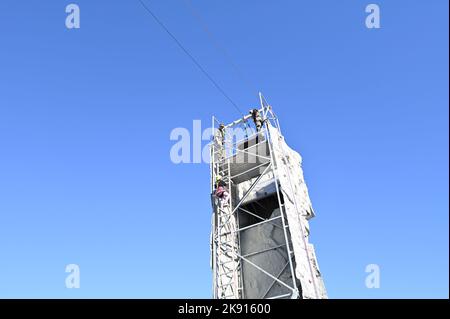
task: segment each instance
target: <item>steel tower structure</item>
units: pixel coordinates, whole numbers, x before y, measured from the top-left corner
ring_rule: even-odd
[[[225,126],[223,139],[215,134],[210,145],[211,196],[213,210],[211,240],[211,264],[213,275],[213,297],[218,299],[267,298],[306,298],[310,299],[327,298],[326,292],[315,254],[313,245],[309,243],[309,220],[315,216],[304,180],[301,165],[301,156],[287,145],[281,132],[279,122],[272,109],[260,93],[260,113],[264,121],[263,126],[259,132],[252,132],[249,136],[247,122],[252,117],[248,115]],[[225,199],[220,199],[213,195],[219,179],[225,182],[230,195]],[[213,116],[213,131],[217,132],[216,127],[221,123]],[[241,140],[238,135],[244,136]]]

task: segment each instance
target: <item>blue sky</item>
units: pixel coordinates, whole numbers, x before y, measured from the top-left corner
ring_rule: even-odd
[[[206,164],[173,164],[168,156],[173,143],[168,136],[175,127],[192,128],[192,121],[199,118],[206,129],[213,114],[227,122],[240,115],[142,8],[138,1],[76,1],[81,10],[81,29],[69,30],[65,28],[65,8],[70,1],[24,1],[2,0],[0,10],[0,297],[40,297],[211,298],[211,273],[209,267],[210,204],[209,197],[209,170]],[[183,0],[145,1],[244,112],[257,104],[260,89],[275,109],[288,143],[303,155],[305,177],[317,216],[310,224],[320,266],[330,298],[448,298],[448,210],[449,161],[448,136],[448,1],[376,1],[381,10],[381,29],[365,28],[365,7],[371,1],[284,1],[192,0],[211,31],[239,67],[246,82],[214,46]],[[65,289],[65,265],[75,263],[81,267],[81,289]],[[381,288],[365,288],[365,266],[374,263],[381,267]]]

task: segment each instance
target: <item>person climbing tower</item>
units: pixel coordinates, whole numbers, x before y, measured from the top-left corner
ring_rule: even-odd
[[[228,191],[226,182],[224,181],[220,175],[216,175],[216,187],[214,193],[215,196],[220,200],[220,204],[221,208],[227,207],[229,204],[228,200],[229,198],[229,191]]]
[[[252,109],[254,110],[250,110],[249,112],[251,115],[255,125],[257,132],[260,132],[261,128],[262,128],[263,120],[261,116],[259,111],[256,109]]]

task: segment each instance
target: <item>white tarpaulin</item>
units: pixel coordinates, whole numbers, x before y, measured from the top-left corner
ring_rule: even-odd
[[[300,280],[303,298],[327,298],[326,292],[312,245],[308,243],[309,231],[308,219],[313,217],[312,207],[307,188],[304,181],[303,172],[301,168],[301,158],[300,154],[289,148],[285,142],[283,137],[276,128],[268,124],[271,137],[277,175],[283,195],[285,199],[285,208],[295,257],[296,265],[295,271],[296,277]]]

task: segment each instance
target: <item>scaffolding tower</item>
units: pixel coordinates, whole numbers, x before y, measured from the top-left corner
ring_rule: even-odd
[[[293,298],[318,299],[327,298],[326,292],[315,254],[313,245],[309,243],[309,220],[315,216],[304,180],[301,165],[301,156],[285,143],[278,120],[271,107],[260,93],[260,107],[259,112],[264,123],[259,131],[249,130],[250,115],[223,126],[221,131],[216,129],[221,123],[214,117],[212,123],[214,135],[210,145],[211,196],[213,209],[211,239],[211,264],[213,275],[213,297],[217,299],[282,299]],[[223,182],[228,195],[219,199],[215,194],[219,180]]]

